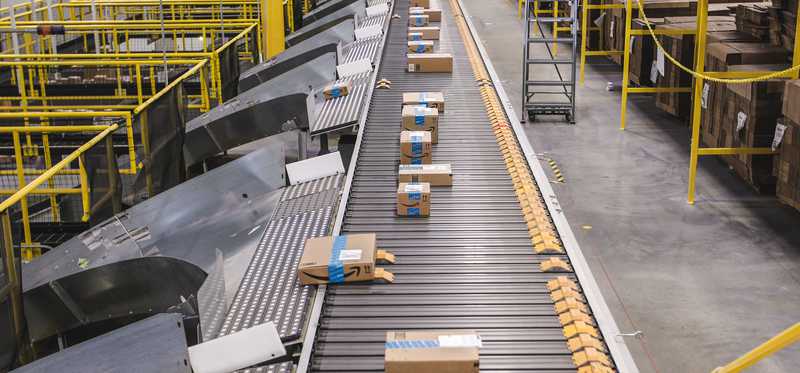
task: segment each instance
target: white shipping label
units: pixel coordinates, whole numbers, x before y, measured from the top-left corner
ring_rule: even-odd
[[[430,170],[443,171],[447,171],[449,168],[449,166],[445,164],[434,164],[432,165],[424,165],[426,169]]]
[[[740,111],[737,115],[737,122],[736,131],[738,132],[745,128],[746,121],[747,119],[747,115],[743,112]]]
[[[438,337],[439,345],[442,347],[475,347],[482,348],[482,343],[480,337],[476,335],[443,335]]]
[[[340,261],[351,260],[360,260],[362,255],[362,250],[358,249],[360,250],[341,250],[340,252],[339,259]]]
[[[658,71],[661,76],[665,76],[665,59],[664,52],[659,48],[657,52],[657,56],[656,63],[658,70]]]
[[[415,192],[419,193],[423,192],[423,185],[419,184],[407,184],[404,189],[405,192]]]
[[[710,89],[710,85],[708,83],[704,83],[704,84],[701,96],[701,107],[704,109],[708,109],[708,97]]]
[[[609,36],[609,37],[613,39],[614,37],[615,20],[616,19],[612,18],[610,23]]]
[[[408,71],[411,72],[415,72],[416,70],[415,66],[417,65],[413,64],[408,64]]]
[[[780,123],[778,123],[775,128],[775,132],[771,148],[774,152],[778,147],[781,143],[786,129],[786,126]]]
[[[651,63],[650,80],[651,82],[656,83],[658,78],[658,71],[657,66],[655,61],[653,61],[652,65]]]

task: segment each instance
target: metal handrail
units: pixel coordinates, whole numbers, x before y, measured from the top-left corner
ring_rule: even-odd
[[[755,364],[761,360],[774,353],[783,349],[800,340],[800,321],[783,331],[725,366],[714,369],[712,373],[737,373],[742,371]]]

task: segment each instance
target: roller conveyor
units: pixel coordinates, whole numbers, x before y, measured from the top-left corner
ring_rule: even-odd
[[[615,370],[626,372],[637,371],[590,273],[561,212],[551,220],[566,249],[566,253],[538,254],[533,249],[529,226],[490,119],[454,14],[461,14],[460,9],[452,9],[447,1],[438,1],[444,15],[437,50],[454,54],[453,74],[406,74],[408,1],[396,1],[392,13],[400,16],[391,22],[377,77],[392,81],[391,90],[374,90],[359,139],[334,234],[377,233],[379,247],[396,253],[397,264],[385,267],[397,276],[393,284],[350,284],[319,287],[297,372],[383,372],[384,342],[388,330],[433,329],[476,329],[484,340],[480,363],[483,372],[562,372],[578,370],[546,282],[562,275],[580,283],[593,324],[603,333],[599,336]],[[431,217],[419,219],[396,218],[395,203],[402,92],[443,91],[446,110],[440,117],[439,143],[434,146],[433,163],[452,163],[453,187],[432,187]],[[531,150],[526,140],[519,146],[525,151],[530,174],[540,183],[547,180],[538,164],[531,164]],[[554,257],[571,264],[571,269],[544,273],[539,264]],[[558,204],[553,195],[543,202],[551,209]],[[538,187],[542,195],[552,192],[548,184]],[[514,115],[506,106],[506,115]]]

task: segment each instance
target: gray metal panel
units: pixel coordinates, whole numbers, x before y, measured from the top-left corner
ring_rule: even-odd
[[[308,128],[311,116],[317,109],[308,106],[315,101],[308,99],[308,95],[313,91],[336,79],[336,70],[337,58],[335,53],[326,53],[279,75],[244,92],[211,110],[189,121],[186,126],[186,139],[184,147],[184,157],[187,165],[196,164],[211,156],[244,144],[266,137],[297,128]]]
[[[379,75],[393,81],[392,90],[375,90],[361,137],[340,233],[378,232],[379,247],[391,250],[397,255],[397,264],[385,267],[396,275],[393,284],[353,284],[328,286],[323,292],[325,299],[318,325],[311,320],[312,327],[318,326],[318,336],[311,361],[311,370],[322,372],[383,371],[383,344],[386,330],[431,329],[476,329],[483,335],[486,346],[481,352],[481,370],[503,372],[560,372],[576,370],[546,288],[545,282],[559,275],[574,276],[570,273],[540,273],[538,262],[555,256],[534,254],[512,182],[506,170],[464,47],[447,2],[440,2],[444,19],[439,48],[454,55],[453,74],[407,74],[405,70],[407,3],[397,3],[394,12],[402,17],[392,24]],[[394,216],[394,201],[399,144],[398,106],[403,92],[419,92],[440,91],[445,93],[446,111],[440,118],[439,143],[434,146],[433,163],[452,163],[454,176],[453,187],[433,188],[431,218],[405,219]],[[305,372],[301,358],[299,372]]]
[[[336,130],[355,125],[360,117],[361,111],[364,107],[363,102],[368,91],[373,72],[368,72],[336,81],[336,83],[345,82],[349,81],[352,85],[350,93],[346,96],[324,101],[320,90],[315,95],[319,111],[310,127],[310,134],[316,135]]]
[[[41,372],[80,373],[139,372],[184,373],[191,372],[188,362],[188,350],[181,314],[158,314],[53,354],[14,370],[15,373]]]
[[[324,24],[314,26],[313,31],[310,30],[303,35],[298,35],[298,38],[293,38],[294,33],[288,36],[286,45],[287,47],[286,51],[291,51],[294,48],[299,48],[299,50],[309,50],[325,44],[342,42],[346,43],[354,41],[354,31],[356,22],[355,17],[347,16]]]
[[[340,16],[346,14],[362,14],[366,6],[365,0],[337,0],[335,1],[328,1],[318,6],[307,14],[303,16],[303,23],[304,27],[297,31],[300,31],[307,26],[316,24],[318,22],[324,22],[332,17]]]
[[[329,43],[309,50],[301,51],[299,46],[293,47],[270,60],[255,66],[240,75],[239,80],[239,93],[244,92],[272,79],[280,75],[288,72],[315,59],[320,56],[329,53],[335,55],[335,64],[341,64],[342,57],[339,55],[341,48],[339,43]]]
[[[246,272],[219,334],[226,335],[269,321],[273,321],[282,337],[300,335],[305,315],[310,290],[308,286],[301,285],[297,279],[296,271],[306,238],[327,235],[333,217],[334,207],[338,200],[342,178],[341,174],[323,178],[291,186],[285,189],[281,198],[281,202],[270,221]]]
[[[97,321],[94,315],[126,313],[147,313],[148,309],[177,304],[177,295],[187,296],[196,293],[207,273],[212,272],[217,261],[217,248],[224,253],[224,273],[227,297],[232,298],[269,218],[273,213],[283,192],[277,189],[284,185],[284,155],[280,143],[273,143],[260,150],[199,176],[144,202],[76,237],[23,267],[23,282],[25,294],[27,320],[37,340],[87,322]],[[192,266],[201,273],[200,281],[188,288],[154,287],[152,291],[138,291],[134,297],[131,289],[146,289],[147,280],[177,283],[182,272],[193,273]],[[138,283],[129,280],[137,278],[126,272],[133,266],[153,273]],[[161,270],[174,257],[185,271]],[[109,300],[99,296],[110,296],[124,290],[131,294]],[[92,290],[92,285],[102,285],[102,292]],[[147,261],[140,263],[141,259],[157,259],[157,262]],[[117,267],[117,263],[124,263],[125,267]],[[123,268],[115,273],[114,268]]]

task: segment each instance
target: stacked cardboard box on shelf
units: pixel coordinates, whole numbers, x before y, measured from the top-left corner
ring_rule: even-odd
[[[781,202],[800,210],[800,104],[800,80],[788,80],[785,85],[782,109],[783,118],[776,128],[771,146],[780,150],[776,165],[777,185],[776,190],[776,195]]]
[[[677,59],[685,66],[694,68],[694,35],[662,35],[658,37],[662,45],[669,54]],[[691,95],[686,93],[672,93],[658,92],[655,99],[657,107],[677,117],[687,119],[691,111]],[[689,87],[691,83],[691,76],[687,73],[668,61],[664,61],[663,73],[651,70],[652,77],[656,78],[656,87]],[[718,33],[724,33],[721,37],[728,38],[728,33],[735,30],[735,23],[733,17],[725,16],[709,16],[707,25],[708,29],[708,41],[715,41]],[[695,17],[665,17],[661,29],[694,29],[696,24]],[[656,51],[656,56],[653,61],[653,65],[659,60],[658,56],[660,52]]]
[[[798,4],[798,0],[773,0],[772,5],[769,9],[769,40],[772,45],[780,46],[789,50],[793,50],[795,38],[795,30]]]
[[[736,30],[751,35],[757,39],[763,41],[769,40],[770,25],[769,24],[769,8],[762,3],[755,3],[751,4],[739,4],[736,8]]]
[[[789,56],[788,52],[781,48],[762,43],[741,42],[710,43],[706,49],[706,71],[730,71],[733,66],[744,65],[761,65],[782,64],[786,62]],[[713,147],[724,146],[724,138],[721,133],[723,121],[723,108],[726,103],[729,89],[725,85],[711,82],[705,82],[701,94],[701,140],[706,146]]]
[[[780,115],[785,82],[782,78],[773,80],[750,83],[726,85],[727,91],[725,102],[722,109],[722,115],[720,129],[720,142],[722,147],[770,147],[773,138],[777,121]],[[774,193],[776,179],[773,170],[774,155],[740,155],[722,156],[726,163],[733,169],[736,174],[760,193]],[[747,65],[733,66],[730,70],[741,71],[779,71],[788,67],[783,64],[776,65]]]

